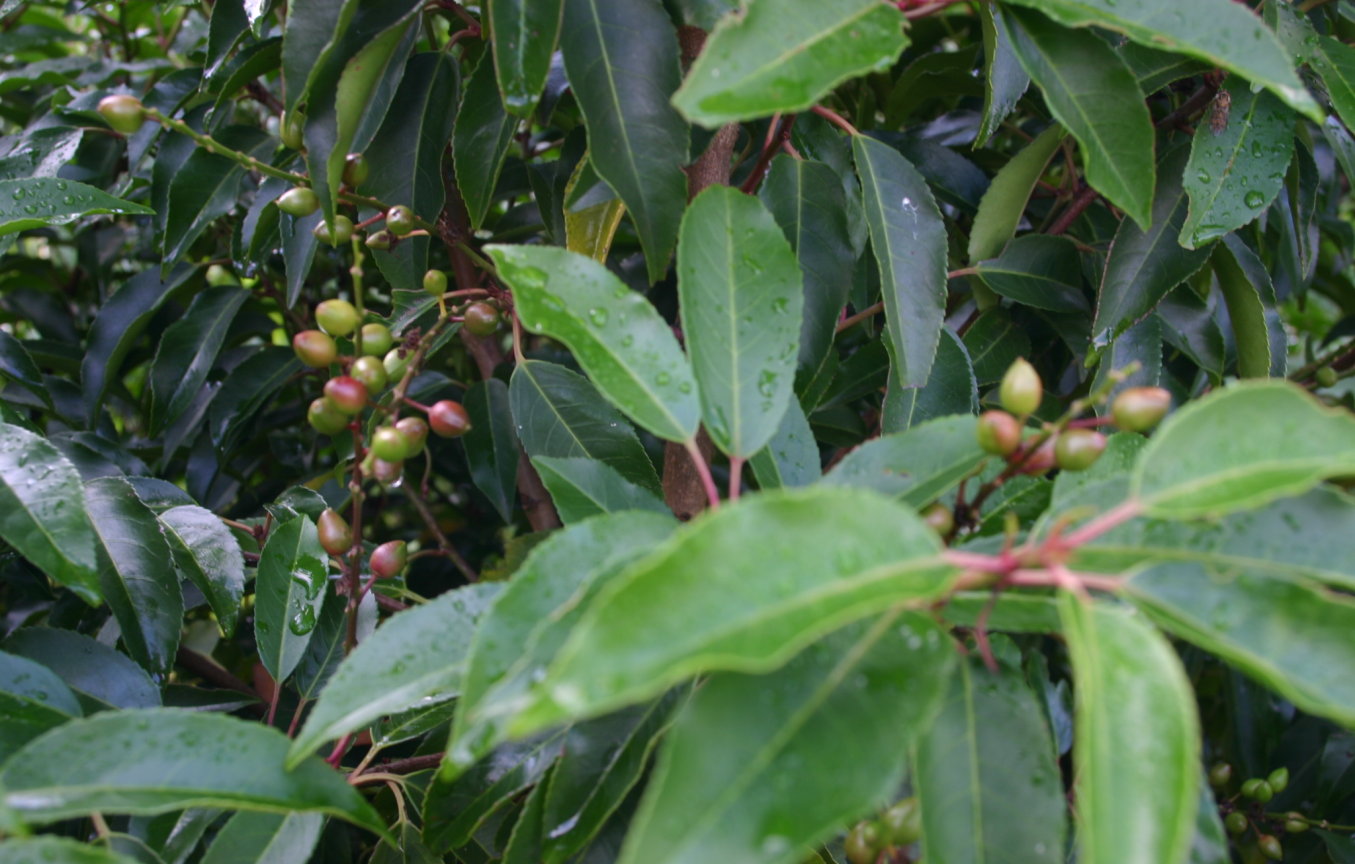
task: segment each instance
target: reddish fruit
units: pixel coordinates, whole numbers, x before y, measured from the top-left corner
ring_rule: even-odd
[[[1056,456],[1057,436],[1051,436],[1034,451],[1022,464],[1022,473],[1033,475],[1043,474],[1056,466],[1057,461]]]
[[[349,370],[349,374],[363,384],[367,389],[369,393],[378,393],[386,388],[388,381],[388,375],[385,367],[381,360],[372,356],[363,356],[355,360]]]
[[[441,400],[430,406],[428,413],[428,422],[432,431],[439,436],[449,438],[462,436],[472,428],[469,416],[466,410],[460,403],[450,400]]]
[[[293,150],[301,150],[304,145],[304,130],[305,118],[303,114],[294,111],[284,114],[279,125],[279,135],[282,142],[285,146]]]
[[[335,377],[326,382],[323,389],[325,397],[337,411],[350,416],[359,414],[367,404],[368,392],[364,384],[353,377],[344,375]]]
[[[1157,425],[1169,411],[1171,406],[1171,394],[1164,389],[1157,387],[1134,387],[1121,391],[1112,404],[1111,412],[1116,425],[1124,431],[1143,432],[1151,429]]]
[[[403,433],[397,428],[393,426],[384,426],[376,429],[371,438],[370,448],[376,458],[391,462],[401,462],[411,455],[410,443]]]
[[[362,354],[372,356],[379,357],[387,353],[394,346],[394,340],[389,328],[382,324],[376,323],[371,323],[363,326],[361,331],[362,339]]]
[[[292,344],[297,357],[307,366],[313,368],[323,368],[334,362],[337,356],[337,346],[332,338],[327,334],[319,330],[307,330],[298,333],[293,337]]]
[[[352,240],[354,225],[350,218],[341,214],[334,216],[333,227],[324,221],[318,222],[313,231],[314,236],[321,242],[327,245],[336,247]]]
[[[424,274],[423,281],[423,288],[428,294],[440,297],[447,291],[448,285],[448,280],[446,275],[442,270],[430,269]]]
[[[1003,411],[991,410],[980,415],[977,422],[976,433],[980,447],[987,452],[999,455],[1009,455],[1017,449],[1021,441],[1022,427],[1015,417]]]
[[[415,456],[423,450],[430,430],[427,422],[421,418],[412,416],[400,419],[394,426],[405,436],[409,447],[409,456]]]
[[[385,220],[387,231],[396,236],[404,236],[410,233],[415,225],[415,217],[409,207],[402,205],[390,207],[386,214]]]
[[[294,187],[281,195],[276,201],[278,209],[294,217],[305,217],[315,212],[319,207],[319,201],[315,192],[307,187]]]
[[[488,303],[477,302],[469,305],[463,314],[463,324],[469,332],[476,336],[485,337],[492,335],[499,329],[501,317],[498,309]]]
[[[340,557],[346,555],[352,547],[353,541],[353,535],[350,525],[339,513],[332,509],[326,509],[321,515],[317,523],[319,542],[326,552],[333,556]]]
[[[382,484],[389,485],[398,481],[402,477],[403,467],[403,462],[390,462],[374,457],[370,470],[373,477]]]
[[[1055,461],[1059,468],[1072,471],[1079,471],[1087,469],[1099,459],[1107,444],[1107,438],[1102,434],[1091,429],[1075,428],[1066,430],[1057,436],[1055,447]]]
[[[377,578],[388,579],[396,577],[404,570],[407,563],[407,549],[404,541],[391,541],[380,545],[373,550],[369,561],[371,571]]]
[[[1001,403],[1006,410],[1017,416],[1025,416],[1031,414],[1039,407],[1043,393],[1042,381],[1038,373],[1030,363],[1023,358],[1019,358],[1010,365],[1001,382],[999,390]]]
[[[110,128],[125,135],[134,133],[140,129],[144,122],[145,112],[143,105],[136,97],[126,94],[112,94],[100,100],[97,109]]]
[[[362,153],[349,153],[346,158],[342,176],[343,182],[351,189],[360,186],[368,176],[369,170],[369,165]]]
[[[350,302],[340,299],[329,299],[318,304],[315,310],[315,316],[318,324],[325,332],[333,336],[344,337],[349,336],[357,327],[360,321],[359,313]]]

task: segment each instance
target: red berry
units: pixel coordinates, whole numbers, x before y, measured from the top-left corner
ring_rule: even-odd
[[[1058,436],[1051,436],[1034,451],[1022,464],[1021,472],[1026,474],[1035,475],[1042,474],[1054,468],[1057,464],[1056,449],[1057,445],[1056,440]]]
[[[421,418],[412,416],[400,419],[394,426],[405,436],[409,446],[409,456],[414,456],[423,450],[430,430],[427,422]]]
[[[96,108],[110,128],[125,135],[134,133],[140,129],[144,122],[145,112],[143,105],[136,97],[126,94],[114,94],[103,98]]]
[[[353,535],[350,525],[339,513],[332,509],[326,509],[321,515],[317,523],[319,542],[326,552],[333,556],[340,557],[346,555],[352,547],[353,541]]]
[[[450,400],[441,400],[430,406],[428,413],[428,422],[431,429],[437,435],[448,438],[461,436],[470,430],[471,424],[469,416],[466,410],[460,403]]]
[[[1112,416],[1117,426],[1125,431],[1142,432],[1152,429],[1165,417],[1171,406],[1171,394],[1164,389],[1157,387],[1134,387],[1121,391],[1112,404]]]
[[[380,545],[373,550],[370,559],[371,572],[378,578],[385,579],[393,578],[403,571],[407,563],[407,553],[405,541],[391,541]]]
[[[991,410],[979,415],[976,431],[977,438],[981,448],[987,452],[999,455],[1008,455],[1015,451],[1020,444],[1022,432],[1021,424],[1011,415],[1003,411]]]
[[[325,397],[335,409],[342,413],[350,416],[359,414],[367,404],[368,392],[364,384],[356,379],[346,375],[333,377],[325,384],[323,390]]]
[[[350,421],[348,416],[339,411],[325,398],[318,398],[313,400],[308,409],[307,420],[312,427],[322,434],[333,436],[347,429]]]
[[[337,347],[333,339],[327,334],[318,330],[308,330],[297,333],[293,338],[292,344],[297,357],[307,366],[314,368],[323,368],[334,362],[337,356]]]
[[[371,467],[371,475],[379,482],[386,485],[393,484],[401,478],[403,470],[403,462],[390,462],[374,457]]]

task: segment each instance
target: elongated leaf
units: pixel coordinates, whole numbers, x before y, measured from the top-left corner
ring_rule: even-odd
[[[210,286],[196,296],[184,316],[169,326],[160,340],[150,373],[151,413],[152,431],[162,430],[182,414],[202,388],[241,306],[251,293],[235,285]]]
[[[198,147],[175,173],[169,185],[162,247],[165,269],[181,258],[194,240],[215,220],[235,207],[238,189],[245,176],[244,166],[222,155]],[[229,148],[254,155],[272,146],[272,139],[255,126],[229,126],[214,135]]]
[[[1004,6],[1002,13],[1013,36],[1014,51],[1028,74],[1044,93],[1045,101],[1054,117],[1076,138],[1082,151],[1087,182],[1128,214],[1142,229],[1151,226],[1154,191],[1154,135],[1151,119],[1134,75],[1109,45],[1089,32],[1068,30],[1035,13]]]
[[[605,264],[615,236],[626,210],[625,205],[608,185],[599,178],[586,152],[572,170],[564,188],[562,215],[566,248]]]
[[[160,705],[160,693],[146,672],[128,657],[87,636],[71,631],[45,627],[29,627],[16,630],[3,643],[4,650],[41,664],[54,672],[78,695],[86,696],[106,705],[121,708],[153,707]]]
[[[1349,129],[1355,126],[1355,49],[1332,36],[1311,34],[1314,38],[1305,39],[1301,44],[1308,55],[1307,59],[1326,87],[1333,107]],[[1296,18],[1290,10],[1288,18]],[[1304,26],[1304,30],[1311,32],[1311,27]]]
[[[517,365],[512,376],[509,393],[513,417],[523,447],[530,457],[567,458],[585,457],[605,464],[630,482],[656,493],[660,491],[659,481],[653,465],[633,429],[621,414],[606,403],[587,379],[557,364],[528,360]]]
[[[512,523],[520,449],[513,429],[514,423],[509,401],[508,387],[501,380],[492,379],[474,384],[466,393],[465,404],[472,425],[464,440],[471,476],[476,486],[488,499],[505,522]]]
[[[1185,861],[1193,837],[1198,794],[1200,735],[1194,695],[1175,651],[1162,635],[1130,610],[1101,604],[1088,604],[1069,594],[1061,598],[1060,613],[1072,663],[1076,697],[1074,756],[1079,859],[1086,864],[1168,864]]]
[[[850,621],[900,603],[919,602],[937,595],[950,581],[950,569],[939,562],[937,537],[910,509],[863,490],[815,488],[762,493],[693,522],[607,585],[587,610],[528,704],[512,721],[509,732],[517,736],[567,719],[591,716],[652,696],[692,675],[709,670],[761,671],[776,668],[805,644]],[[753,535],[765,541],[752,547],[745,541]]]
[[[320,545],[315,524],[305,515],[297,515],[277,525],[269,535],[260,555],[255,589],[256,603],[255,629],[261,661],[275,681],[281,683],[290,675],[304,652],[319,615],[328,583],[328,556]]]
[[[765,447],[750,459],[750,464],[760,488],[766,489],[809,485],[818,480],[822,475],[820,452],[807,419],[797,400],[792,399],[774,435]]]
[[[678,47],[673,27],[659,3],[648,0],[573,0],[565,4],[561,44],[566,72],[585,119],[589,135],[589,157],[597,173],[616,191],[636,223],[651,283],[664,275],[677,237],[681,210],[686,197],[686,180],[680,167],[688,161],[689,130],[669,101],[680,81]]]
[[[1022,68],[1013,48],[1013,37],[1004,20],[991,5],[983,5],[980,10],[985,61],[984,66],[985,94],[982,121],[974,144],[976,148],[986,144],[1002,122],[1012,112],[1031,81]]]
[[[279,389],[304,368],[291,349],[271,345],[234,368],[209,408],[209,427],[213,441],[220,450],[232,450],[238,437]]]
[[[867,442],[847,455],[823,480],[824,485],[848,486],[866,488],[897,498],[915,507],[925,506],[975,471],[987,457],[973,434],[974,420],[967,414],[940,418],[917,425],[904,432],[880,437]]]
[[[511,113],[522,118],[530,118],[546,83],[555,46],[561,30],[564,2],[560,0],[497,0],[487,8],[495,69],[504,104]]]
[[[183,600],[170,549],[163,536],[155,514],[139,500],[133,487],[122,476],[109,476],[85,484],[84,495],[86,508],[99,540],[99,577],[101,592],[119,625],[123,643],[132,657],[153,675],[164,674],[171,666],[179,643],[183,614]]]
[[[678,269],[681,321],[701,399],[703,422],[713,442],[730,457],[745,459],[761,449],[774,434],[792,394],[803,312],[803,283],[796,257],[777,223],[759,200],[727,186],[715,185],[700,194],[684,214],[678,249]]]
[[[1287,370],[1288,338],[1279,312],[1275,288],[1269,272],[1259,256],[1236,234],[1223,237],[1214,265],[1214,272],[1228,308],[1228,317],[1232,327],[1240,374],[1245,361],[1249,375],[1257,377],[1284,377]]]
[[[57,583],[67,586],[92,606],[101,600],[96,553],[97,537],[87,514],[80,477],[75,468],[52,444],[35,434],[17,426],[0,422],[0,537]]]
[[[479,228],[489,210],[498,178],[518,124],[518,118],[508,113],[500,97],[500,91],[496,85],[494,65],[491,58],[486,55],[480,62],[466,84],[452,135],[452,146],[458,187],[464,199],[472,228]]]
[[[1355,473],[1355,419],[1341,409],[1327,409],[1295,385],[1279,381],[1252,381],[1217,390],[1174,413],[1152,439],[1140,457],[1133,479],[1133,493],[1143,501],[1150,515],[1175,519],[1221,514],[1258,507],[1279,498],[1300,494],[1327,477]],[[1219,429],[1246,430],[1247,434],[1219,436]]]
[[[127,857],[104,848],[85,844],[73,839],[45,835],[29,837],[9,837],[0,849],[0,864],[50,864],[57,861],[63,864],[136,864],[137,859]]]
[[[1163,0],[1011,0],[1021,5],[1033,7],[1066,25],[1077,27],[1093,26],[1118,32],[1143,45],[1195,57],[1233,72],[1268,89],[1293,108],[1320,123],[1322,113],[1296,74],[1289,58],[1274,35],[1252,11],[1228,0],[1194,0],[1187,4],[1173,4]]]
[[[229,529],[212,512],[197,506],[176,506],[158,515],[178,570],[198,587],[208,599],[223,634],[228,637],[234,633],[245,583],[244,560],[239,545]]]
[[[148,215],[155,213],[150,208],[114,197],[94,187],[71,180],[33,177],[24,179],[0,180],[0,235],[8,234],[45,226],[66,224],[84,216],[97,214]]]
[[[622,851],[620,864],[725,861],[777,863],[803,861],[805,848],[835,833],[842,823],[886,802],[895,792],[905,768],[908,741],[925,727],[938,705],[955,653],[937,625],[921,614],[889,615],[875,621],[861,622],[808,648],[783,668],[765,676],[725,674],[708,679],[675,721]],[[842,735],[843,723],[850,725],[851,735]]]
[[[360,728],[381,716],[456,696],[460,686],[466,658],[477,623],[498,595],[502,586],[490,582],[449,592],[428,603],[392,617],[359,645],[334,674],[289,750],[287,765],[290,770],[324,742]]]
[[[598,514],[637,509],[660,513],[670,513],[663,499],[649,489],[632,483],[606,464],[584,457],[561,458],[557,457],[535,457],[531,461],[549,492],[562,522],[569,524]]]
[[[284,864],[309,860],[325,822],[324,814],[311,812],[272,813],[242,812],[234,815],[218,833],[202,859],[202,864],[229,864],[247,860],[253,864]]]
[[[45,405],[52,406],[51,398],[43,381],[41,371],[22,343],[7,331],[0,331],[0,375],[17,383],[42,400]]]
[[[1090,307],[1081,290],[1082,274],[1076,246],[1069,238],[1049,235],[1029,235],[1012,241],[998,257],[977,263],[978,274],[994,292],[1024,305],[1056,312],[1086,312]]]
[[[302,14],[288,14],[284,33],[282,74],[286,107],[289,111],[306,102],[310,81],[323,66],[323,61],[334,48],[341,34],[351,20],[358,4],[352,0],[316,0],[299,10]]]
[[[1098,293],[1092,332],[1093,345],[1104,348],[1124,331],[1147,315],[1167,293],[1195,273],[1208,259],[1208,249],[1189,250],[1181,247],[1177,239],[1187,214],[1188,204],[1182,185],[1181,174],[1187,155],[1183,147],[1162,156],[1151,216],[1151,227],[1145,231],[1128,220],[1122,221],[1114,239]]]
[[[980,202],[968,241],[968,258],[971,264],[997,256],[1010,239],[1014,236],[1032,192],[1049,161],[1067,133],[1061,126],[1056,123],[1046,129],[1004,165],[993,179]]]
[[[902,387],[915,387],[925,384],[933,364],[943,320],[947,290],[947,238],[944,224],[927,184],[907,160],[892,147],[858,134],[852,138],[853,154],[863,186],[867,224],[880,275],[887,328],[892,346],[892,359]]]
[[[275,812],[314,811],[335,815],[381,835],[385,832],[384,822],[341,776],[316,758],[285,772],[282,765],[288,742],[283,733],[259,724],[213,714],[165,709],[110,712],[71,722],[32,742],[6,762],[0,776],[4,804],[35,825],[100,812],[153,814],[194,807],[214,807]]]
[[[511,287],[524,328],[559,340],[569,348],[598,391],[641,426],[666,440],[685,441],[696,434],[700,411],[691,367],[668,326],[641,294],[630,290],[601,264],[587,257],[551,247],[487,246],[502,279]]]
[[[887,384],[883,409],[882,430],[885,434],[905,431],[915,425],[952,414],[977,414],[979,405],[976,375],[964,344],[950,329],[943,329],[935,362],[927,384],[920,388],[903,388],[898,383],[896,375],[891,374]]]
[[[725,123],[806,109],[848,78],[889,68],[908,43],[897,11],[870,0],[826,0],[809,4],[786,0],[756,0],[745,7],[743,14],[722,17],[672,102],[692,121],[711,128]]]
[[[939,715],[919,736],[915,749],[917,791],[921,801],[925,853],[931,859],[959,864],[994,864],[1007,861],[1052,864],[1064,861],[1067,811],[1054,743],[1041,705],[1018,669],[1005,662],[992,672],[972,658],[959,664],[957,672],[950,677]]]
[[[1294,148],[1294,115],[1278,98],[1267,92],[1253,93],[1245,82],[1235,80],[1228,82],[1218,98],[1226,98],[1230,107],[1224,128],[1217,130],[1212,122],[1200,122],[1193,137],[1190,159],[1184,171],[1183,186],[1190,200],[1189,213],[1180,233],[1180,244],[1192,250],[1253,221],[1278,194]]]
[[[51,670],[32,660],[13,654],[0,652],[0,760],[5,759],[24,744],[48,730],[82,715],[83,711],[75,696],[60,678]]]

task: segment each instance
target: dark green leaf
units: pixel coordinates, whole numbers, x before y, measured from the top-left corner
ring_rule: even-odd
[[[195,584],[208,599],[222,632],[228,637],[234,633],[245,582],[244,561],[239,544],[219,518],[204,508],[190,505],[173,507],[159,514],[159,519],[179,572]]]
[[[519,122],[517,117],[508,113],[501,100],[492,59],[486,54],[466,83],[452,136],[452,146],[458,187],[465,201],[471,227],[478,228],[483,221],[492,203],[494,190]]]
[[[211,286],[196,296],[184,316],[169,326],[161,337],[149,376],[151,403],[150,411],[152,432],[162,430],[182,414],[202,388],[241,306],[252,294],[236,285]]]
[[[88,845],[72,839],[53,836],[36,836],[32,837],[10,837],[0,848],[0,864],[52,864],[56,862],[63,864],[136,864],[136,859],[129,858],[98,846]]]
[[[972,362],[973,374],[978,386],[982,387],[998,382],[1015,359],[1030,356],[1032,348],[1028,332],[1013,316],[1008,310],[1001,307],[993,307],[982,313],[964,334],[962,343]]]
[[[208,77],[213,75],[229,55],[233,48],[249,27],[249,21],[246,15],[243,0],[219,0],[211,7],[208,32],[206,64],[203,74]]]
[[[976,148],[986,145],[1002,122],[1014,109],[1017,103],[1028,87],[1030,79],[1021,66],[1013,47],[1013,37],[1005,20],[997,14],[993,5],[984,4],[980,10],[985,61],[984,66],[985,94],[982,121],[974,144]]]
[[[1307,59],[1326,87],[1333,107],[1348,128],[1355,126],[1355,49],[1331,36],[1313,36],[1302,43],[1310,53]]]
[[[977,263],[978,276],[997,294],[1028,306],[1058,312],[1087,312],[1090,307],[1081,289],[1082,273],[1076,244],[1067,237],[1035,234],[1014,239],[997,258]]]
[[[0,235],[51,225],[63,225],[85,216],[99,214],[146,215],[155,213],[150,208],[114,197],[94,187],[71,180],[39,177],[0,181]]]
[[[292,864],[309,860],[325,821],[323,813],[307,812],[273,813],[261,812],[241,812],[233,815],[216,836],[202,859],[202,864],[232,864],[249,860],[252,864]]]
[[[48,406],[52,405],[51,398],[43,381],[41,371],[21,342],[7,331],[0,331],[0,374],[18,384],[40,399]]]
[[[324,61],[337,44],[342,33],[347,27],[359,4],[350,0],[315,0],[287,16],[283,47],[283,89],[288,111],[305,104],[311,80],[324,65]]]
[[[165,227],[162,245],[165,272],[175,262],[181,259],[194,240],[217,218],[231,211],[236,205],[237,192],[245,175],[245,167],[225,156],[198,147],[175,172],[169,186],[165,212]],[[272,141],[261,129],[248,126],[230,126],[214,135],[225,146],[254,156],[272,146]]]
[[[260,660],[276,682],[283,682],[297,665],[314,630],[324,599],[324,592],[330,590],[328,556],[320,545],[315,524],[306,515],[298,515],[278,524],[270,533],[260,555],[256,582],[255,630]]]
[[[0,651],[0,762],[5,759],[24,744],[48,730],[82,715],[83,711],[75,696],[53,671],[32,660],[16,655]]]
[[[562,522],[569,524],[598,514],[636,509],[662,513],[670,512],[662,498],[648,488],[639,486],[626,479],[607,464],[587,457],[542,457],[533,457],[531,461],[550,494]]]
[[[561,30],[564,0],[500,0],[488,5],[487,13],[489,21],[494,63],[504,104],[512,114],[524,118],[530,117],[546,83],[554,50]]]
[[[825,485],[850,486],[872,489],[918,508],[925,506],[974,472],[988,456],[978,445],[972,416],[965,414],[940,418],[913,426],[904,432],[882,436],[867,442],[847,455],[823,479]]]
[[[471,476],[476,486],[488,499],[505,522],[512,523],[520,449],[513,429],[514,419],[510,408],[508,386],[498,379],[478,382],[465,392],[464,404],[471,421],[471,429],[463,438]]]
[[[236,367],[222,385],[209,410],[209,426],[213,442],[220,450],[227,451],[233,449],[237,439],[254,420],[257,414],[279,389],[304,368],[291,349],[278,346],[268,346]]]
[[[766,446],[748,461],[760,488],[765,489],[811,485],[821,477],[821,459],[818,446],[798,400],[792,399],[776,431]]]
[[[4,650],[40,663],[55,672],[78,694],[84,694],[104,704],[120,708],[140,708],[157,706],[161,703],[158,689],[144,670],[126,656],[89,637],[71,631],[44,627],[30,627],[16,630],[3,643]]]
[[[1239,375],[1246,377],[1285,377],[1287,364],[1288,338],[1278,309],[1275,288],[1263,261],[1234,233],[1225,237],[1215,254],[1214,271],[1228,308],[1228,317],[1233,329]],[[1244,359],[1247,371],[1243,373]]]
[[[927,382],[923,387],[906,389],[899,386],[896,375],[891,373],[886,389],[882,419],[882,433],[901,432],[926,421],[953,414],[977,414],[979,405],[975,373],[964,343],[947,328],[942,330],[936,358]]]

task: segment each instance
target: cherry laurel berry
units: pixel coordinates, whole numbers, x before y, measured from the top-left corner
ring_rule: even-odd
[[[317,524],[319,542],[328,554],[338,557],[347,555],[353,544],[353,535],[350,525],[338,512],[332,509],[326,509],[318,519]]]
[[[1111,407],[1112,418],[1120,429],[1132,432],[1144,432],[1152,429],[1166,416],[1171,406],[1171,394],[1164,389],[1157,387],[1133,387],[1122,391],[1114,400]]]
[[[1278,839],[1272,835],[1266,834],[1259,837],[1257,841],[1258,848],[1264,857],[1270,860],[1279,861],[1284,859],[1284,853],[1282,845]]]
[[[365,241],[365,245],[370,249],[381,251],[389,250],[393,244],[393,235],[388,231],[383,230],[369,234]]]
[[[395,426],[405,437],[408,443],[409,451],[409,456],[414,456],[423,451],[430,429],[428,423],[421,418],[412,416],[399,419]]]
[[[1034,412],[1040,405],[1043,395],[1043,386],[1040,376],[1033,366],[1023,358],[1018,358],[1009,367],[1000,383],[999,392],[1001,404],[1008,411],[1017,416],[1025,416]]]
[[[997,410],[990,410],[979,416],[976,428],[976,435],[980,447],[987,452],[999,455],[1009,455],[1015,451],[1021,442],[1022,428],[1020,422],[1010,414]]]
[[[1233,770],[1231,764],[1224,762],[1220,762],[1215,764],[1210,768],[1208,776],[1210,785],[1215,788],[1222,788],[1227,786],[1232,777]]]
[[[431,430],[439,436],[448,438],[461,436],[470,430],[471,424],[468,412],[460,403],[450,400],[441,400],[430,406],[428,413],[428,420]]]
[[[1079,471],[1087,469],[1098,460],[1107,445],[1107,439],[1103,434],[1089,429],[1076,428],[1067,430],[1058,435],[1055,445],[1055,460],[1059,468],[1072,471]]]
[[[424,291],[431,295],[440,297],[447,291],[448,285],[447,275],[443,271],[434,269],[430,269],[424,274],[422,283]]]
[[[368,397],[368,392],[366,386],[356,379],[350,376],[337,376],[327,381],[323,388],[324,396],[335,409],[344,414],[352,416],[360,413],[366,405]]]
[[[349,374],[363,384],[367,389],[369,393],[378,393],[386,388],[389,377],[385,366],[381,360],[373,356],[364,356],[356,359],[349,370]]]
[[[351,241],[354,231],[354,225],[350,218],[339,213],[334,218],[332,227],[324,221],[318,222],[313,231],[314,236],[321,242],[327,245],[335,247]]]
[[[880,824],[888,833],[888,839],[891,845],[904,846],[915,843],[922,835],[921,811],[917,797],[909,797],[898,802],[886,810],[881,817]]]
[[[363,326],[361,330],[362,342],[362,354],[370,356],[380,357],[390,351],[394,344],[393,335],[387,326],[379,323],[370,323]]]
[[[1267,777],[1266,782],[1276,794],[1283,792],[1288,787],[1289,779],[1289,771],[1287,767],[1282,767],[1274,769]]]
[[[1225,827],[1228,832],[1235,835],[1239,835],[1247,831],[1248,827],[1248,820],[1242,812],[1234,811],[1227,814],[1224,820]]]
[[[322,330],[333,336],[342,337],[349,336],[357,327],[360,322],[360,316],[354,305],[343,299],[330,299],[319,303],[315,310],[316,320]]]
[[[350,153],[346,158],[342,176],[343,181],[350,189],[358,187],[364,183],[369,173],[369,164],[364,155],[359,153]]]
[[[297,112],[288,112],[283,115],[279,127],[279,135],[283,145],[293,150],[301,150],[304,145],[304,133],[305,116]]]
[[[337,346],[331,336],[319,330],[308,330],[297,333],[293,338],[292,343],[294,351],[303,364],[312,368],[323,368],[334,362],[337,357]]]
[[[381,579],[388,579],[396,577],[404,570],[407,563],[407,549],[404,541],[391,541],[380,545],[371,554],[369,563],[372,574]]]
[[[313,214],[319,207],[319,200],[315,192],[307,187],[297,186],[280,195],[276,202],[278,209],[294,217],[303,217]]]
[[[350,421],[349,417],[336,409],[328,399],[322,397],[313,400],[308,409],[307,416],[308,423],[317,431],[323,434],[332,436],[338,434],[347,428]]]
[[[494,334],[500,326],[501,317],[498,309],[488,303],[477,302],[469,305],[463,314],[463,325],[472,334],[479,337],[486,337]]]
[[[380,483],[390,485],[400,480],[403,472],[403,462],[391,462],[374,457],[370,470],[373,477]]]
[[[134,133],[140,129],[144,122],[145,112],[143,105],[136,97],[126,94],[115,94],[104,97],[98,104],[97,110],[111,129],[125,135]]]
[[[401,462],[411,455],[410,443],[404,434],[396,426],[381,426],[373,432],[370,444],[370,448],[376,458],[391,462]]]
[[[408,206],[401,205],[392,206],[386,213],[385,218],[386,229],[395,236],[404,236],[410,233],[415,225],[415,216]]]
[[[844,841],[844,851],[850,864],[874,864],[884,847],[879,827],[875,822],[863,821],[858,823],[848,833]]]

